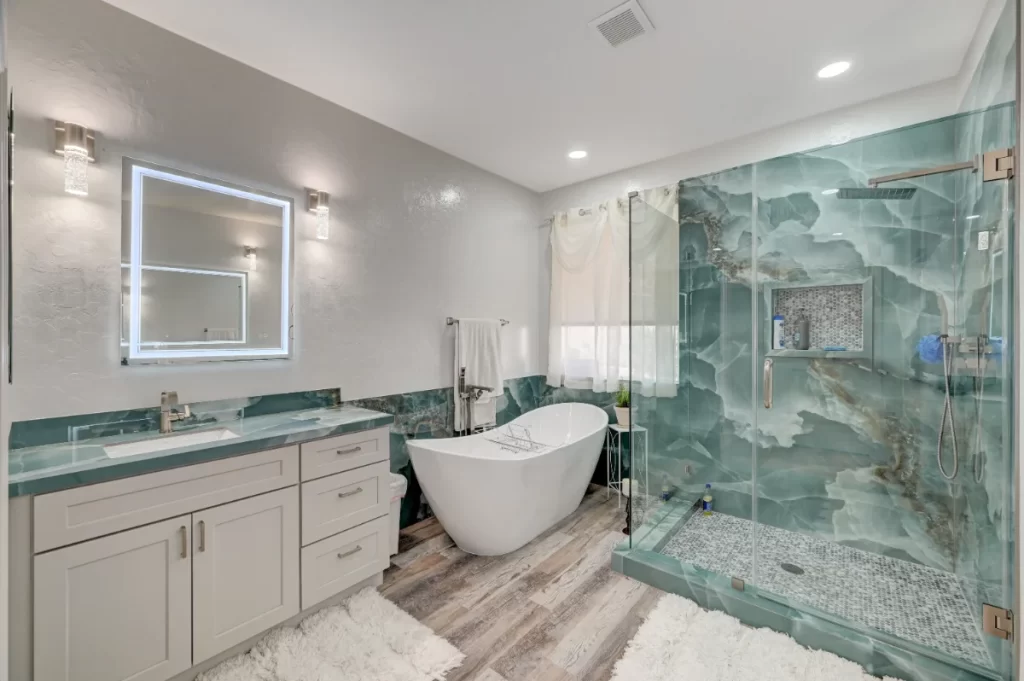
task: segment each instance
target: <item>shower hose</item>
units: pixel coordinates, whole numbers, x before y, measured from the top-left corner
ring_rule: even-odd
[[[943,365],[945,397],[938,438],[937,455],[937,462],[939,470],[943,477],[948,480],[953,480],[957,475],[959,467],[959,455],[953,415],[951,395],[951,377],[953,366],[953,353],[949,351],[948,335],[943,334],[940,338]],[[948,420],[953,454],[953,464],[951,473],[947,473],[944,467],[942,457],[947,420]]]

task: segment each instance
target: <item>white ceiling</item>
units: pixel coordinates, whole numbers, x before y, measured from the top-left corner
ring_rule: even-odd
[[[612,49],[586,24],[621,3],[617,0],[179,0],[107,0],[125,10],[529,188],[544,191],[955,75],[984,9],[984,0],[640,0],[656,31]],[[852,71],[829,82],[816,79],[817,68],[840,59],[853,61]],[[590,151],[587,160],[572,163],[565,156],[574,147]]]

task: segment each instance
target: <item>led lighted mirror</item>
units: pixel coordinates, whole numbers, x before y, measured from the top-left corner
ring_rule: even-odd
[[[293,204],[289,199],[126,158],[124,162],[125,199],[122,224],[122,319],[120,340],[122,363],[281,358],[289,356],[291,240]]]

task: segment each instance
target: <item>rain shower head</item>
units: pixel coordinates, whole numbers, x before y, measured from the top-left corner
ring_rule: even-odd
[[[912,198],[916,194],[917,188],[876,188],[840,188],[837,194],[837,198],[842,199],[868,200],[872,199],[879,200],[907,200]]]

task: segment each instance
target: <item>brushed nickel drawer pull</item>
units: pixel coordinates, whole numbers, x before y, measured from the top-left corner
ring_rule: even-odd
[[[363,490],[360,486],[354,490],[346,492],[339,493],[338,496],[340,498],[344,498],[361,493]]]
[[[199,551],[204,553],[206,549],[205,534],[205,521],[199,521],[198,525],[199,533]]]
[[[188,549],[187,530],[186,526],[182,525],[179,530],[181,541],[181,558],[186,559],[188,558]]]
[[[338,553],[337,556],[340,559],[346,558],[350,556],[354,555],[362,550],[362,546],[358,545],[357,547],[346,552],[342,553]]]
[[[345,455],[355,453],[361,451],[361,446],[356,446],[351,448],[343,450],[337,450],[336,453],[338,455]]]

